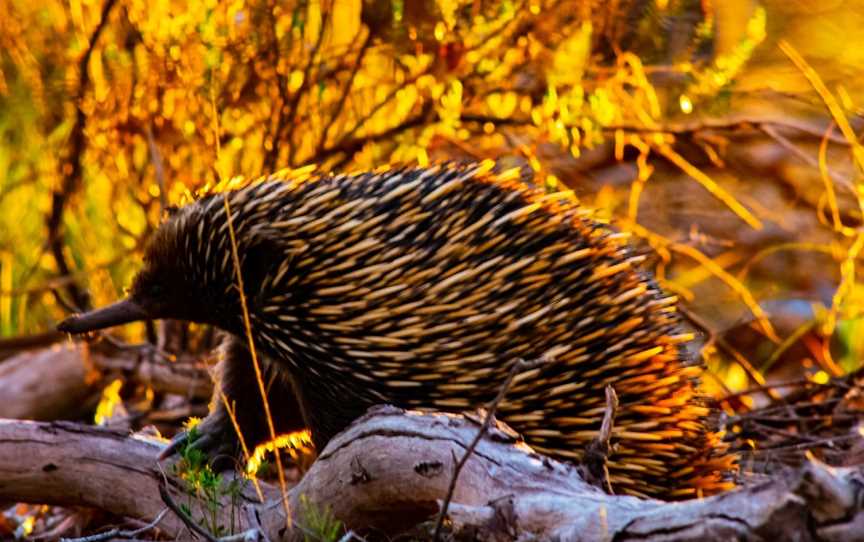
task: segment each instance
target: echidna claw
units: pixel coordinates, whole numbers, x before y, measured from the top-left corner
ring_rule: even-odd
[[[208,463],[215,472],[233,469],[237,463],[239,443],[229,419],[223,414],[217,412],[211,414],[192,429],[178,433],[158,456],[159,461],[167,459],[174,455],[184,455],[186,450],[191,449],[198,450],[206,456]],[[194,440],[189,439],[194,436]]]
[[[177,453],[186,441],[186,432],[184,431],[179,433],[172,438],[168,445],[161,451],[157,457],[157,461],[162,461]]]

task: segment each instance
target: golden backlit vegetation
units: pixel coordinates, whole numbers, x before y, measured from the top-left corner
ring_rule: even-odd
[[[808,55],[806,8],[749,2],[540,0],[228,0],[93,0],[2,1],[0,15],[0,333],[5,337],[43,333],[70,311],[101,305],[120,297],[138,263],[141,248],[169,205],[181,204],[198,191],[238,176],[254,177],[281,169],[314,166],[321,171],[364,170],[391,164],[493,158],[503,167],[533,169],[536,182],[552,190],[572,190],[603,219],[631,234],[663,284],[684,299],[691,322],[702,334],[710,371],[705,386],[719,396],[778,380],[803,377],[820,384],[859,368],[864,350],[861,314],[864,292],[857,270],[861,262],[864,153],[859,142],[861,90]],[[725,406],[730,413],[752,405],[755,396],[739,395]],[[132,341],[144,337],[143,327],[133,327]],[[824,34],[813,50],[824,51]]]
[[[614,54],[616,35],[627,30],[589,2],[219,2],[114,2],[32,3],[11,1],[4,19],[3,91],[5,132],[3,180],[4,285],[17,295],[4,295],[2,323],[5,334],[43,329],[63,312],[45,291],[27,292],[28,287],[56,278],[58,258],[69,271],[61,281],[85,284],[97,302],[115,298],[126,282],[137,249],[160,216],[160,203],[182,201],[183,194],[218,179],[316,163],[323,169],[367,169],[393,162],[427,162],[461,155],[500,157],[504,149],[525,159],[552,188],[560,181],[536,153],[547,141],[576,156],[613,135],[621,148],[632,145],[646,156],[655,149],[668,154],[668,135],[645,136],[639,131],[658,127],[665,112],[637,53]],[[687,57],[669,69],[690,75],[680,95],[688,103],[729,81],[764,34],[765,14],[760,7],[754,13],[739,47],[730,53],[696,65]],[[59,214],[51,223],[65,248],[52,258],[40,216]],[[752,226],[760,223],[720,187],[708,181],[710,188]],[[711,37],[710,19],[695,31],[694,41]],[[80,306],[87,301],[76,287],[67,301]],[[637,181],[644,182],[649,174],[647,163]],[[635,202],[631,201],[630,218],[636,218]]]

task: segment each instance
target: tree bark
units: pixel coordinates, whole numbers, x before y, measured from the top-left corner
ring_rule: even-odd
[[[492,541],[522,539],[599,540],[707,540],[730,539],[761,540],[864,540],[864,467],[834,469],[815,463],[763,484],[705,499],[674,503],[605,494],[581,480],[577,468],[542,457],[521,444],[504,425],[491,428],[462,469],[448,513],[450,527],[456,536]],[[218,525],[229,526],[233,514],[235,532],[249,531],[269,540],[302,540],[326,509],[353,531],[391,536],[436,517],[454,466],[477,432],[478,424],[472,416],[414,413],[390,407],[376,407],[331,441],[301,481],[289,491],[290,528],[286,524],[278,489],[262,483],[264,502],[259,502],[250,483],[232,503],[226,496],[216,511]],[[0,421],[0,500],[91,506],[149,522],[164,508],[157,489],[163,477],[155,459],[164,444],[99,428],[59,422]],[[189,503],[196,518],[199,502],[184,493],[182,481],[169,475],[167,487],[176,502]],[[167,514],[158,527],[170,536],[190,536],[175,515]]]

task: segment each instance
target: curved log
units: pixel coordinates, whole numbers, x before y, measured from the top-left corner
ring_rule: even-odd
[[[816,463],[770,482],[705,499],[676,503],[608,495],[582,481],[577,468],[542,457],[521,444],[506,426],[494,426],[481,441],[461,472],[448,513],[453,534],[495,541],[522,538],[573,540],[700,540],[727,539],[864,540],[864,468],[832,469]],[[217,511],[219,524],[228,526],[233,512],[236,531],[248,531],[269,540],[300,539],[313,527],[307,514],[328,509],[351,530],[392,535],[435,517],[449,483],[452,469],[475,435],[479,424],[472,416],[415,413],[379,406],[334,438],[288,497],[292,518],[287,529],[278,489],[262,483],[265,503],[259,503],[252,488],[246,486],[233,504],[226,499]],[[78,424],[0,421],[0,500],[94,506],[117,514],[149,521],[164,508],[157,489],[162,476],[154,461],[163,443]],[[168,535],[189,536],[177,518],[169,513],[158,526]],[[188,502],[180,481],[169,477],[168,487],[177,502]]]

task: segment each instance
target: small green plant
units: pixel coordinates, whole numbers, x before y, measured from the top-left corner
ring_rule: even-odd
[[[332,511],[328,506],[320,507],[309,501],[305,495],[300,495],[300,510],[303,520],[304,542],[335,542],[339,540],[343,532],[343,526],[341,521],[335,518]]]
[[[222,475],[214,473],[207,461],[207,456],[193,445],[200,435],[193,426],[188,428],[188,438],[179,451],[179,460],[173,467],[174,474],[186,482],[187,503],[180,503],[181,509],[190,517],[211,533],[217,537],[236,533],[235,513],[245,480],[234,478],[226,483]],[[226,526],[219,523],[219,512],[225,497],[230,497],[230,525]]]

